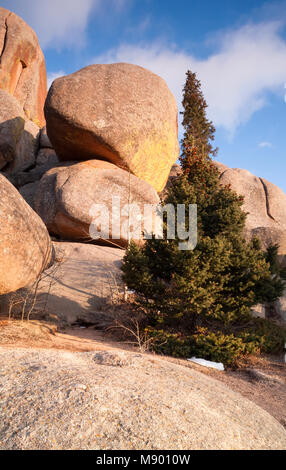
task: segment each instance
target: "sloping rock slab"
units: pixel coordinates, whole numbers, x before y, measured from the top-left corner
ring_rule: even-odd
[[[0,449],[59,449],[126,450],[130,449],[149,450],[200,450],[217,449],[221,450],[286,449],[286,431],[273,417],[253,403],[234,392],[221,383],[189,368],[169,363],[156,357],[120,351],[79,353],[45,350],[0,349],[1,374],[0,379]]]
[[[41,285],[40,294],[36,308],[40,309],[42,305],[45,305],[46,310],[59,318],[59,320],[66,324],[73,324],[79,320],[83,320],[89,322],[98,322],[101,318],[107,302],[115,302],[118,296],[122,294],[123,290],[120,267],[125,251],[120,249],[88,244],[74,243],[54,242],[55,259],[60,261],[57,267],[53,266],[50,271],[50,275],[45,282]]]

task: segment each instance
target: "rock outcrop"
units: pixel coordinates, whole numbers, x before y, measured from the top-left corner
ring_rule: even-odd
[[[91,65],[71,75],[56,79],[50,88],[45,106],[48,135],[59,158],[64,161],[81,161],[100,158],[132,172],[136,176],[149,183],[159,192],[164,188],[171,166],[177,160],[179,151],[177,129],[177,107],[175,99],[169,90],[164,80],[144,68],[129,64],[120,63],[108,65]]]
[[[231,169],[225,166],[219,167],[220,174],[220,180],[221,184],[226,185],[230,184],[231,188],[240,195],[244,196],[244,203],[243,207],[244,211],[248,213],[246,224],[246,232],[249,237],[257,236],[261,239],[264,249],[271,243],[276,243],[280,245],[280,254],[286,254],[286,194],[278,187],[266,180],[262,178],[257,177],[248,171],[240,169]]]
[[[277,186],[263,178],[258,177],[246,170],[237,168],[233,169],[219,162],[213,161],[220,174],[220,183],[225,186],[230,185],[233,190],[238,194],[244,196],[244,201],[243,210],[247,213],[246,226],[246,234],[249,239],[257,235],[262,241],[263,248],[265,248],[270,244],[279,244],[280,248],[279,255],[286,255],[286,194]],[[179,165],[175,164],[172,168],[165,188],[160,197],[165,195],[166,191],[175,179],[180,175],[182,171]]]
[[[40,127],[45,125],[44,110],[44,104],[47,93],[47,82],[45,60],[34,31],[20,18],[12,12],[0,7],[0,170],[17,186],[16,176],[22,172],[26,172],[35,165],[36,158],[40,143]]]
[[[37,37],[34,31],[20,18],[10,11],[0,7],[0,89],[7,91],[16,99],[23,109],[27,118],[33,121],[39,126],[43,126],[45,122],[43,110],[47,92],[47,82],[45,60],[39,45]]]
[[[251,239],[254,235],[260,238],[264,249],[270,244],[280,244],[279,255],[286,255],[286,194],[277,186],[263,178],[258,177],[246,170],[237,168],[233,169],[219,162],[213,161],[220,174],[220,183],[225,186],[229,185],[236,193],[244,197],[243,210],[247,213],[246,226],[246,237]],[[179,165],[175,164],[172,168],[165,188],[161,195],[164,199],[167,190],[175,179],[180,175],[182,171]]]
[[[41,180],[35,193],[33,206],[47,226],[50,233],[58,236],[63,239],[79,241],[91,239],[90,226],[96,218],[98,208],[94,214],[93,209],[94,204],[100,204],[106,207],[107,213],[102,212],[105,222],[109,221],[109,229],[101,238],[126,247],[128,240],[128,233],[123,227],[124,223],[127,229],[129,214],[118,212],[117,216],[121,215],[121,231],[116,238],[111,236],[117,233],[112,224],[112,197],[120,198],[120,206],[122,210],[126,204],[137,204],[143,216],[144,212],[144,204],[151,204],[158,205],[159,198],[154,188],[144,181],[110,163],[98,160],[88,160],[90,161],[55,168],[46,173]],[[142,232],[137,226],[132,228],[131,239],[141,240]],[[130,219],[137,221],[136,214],[131,214]],[[141,225],[141,220],[138,220],[138,226]]]
[[[73,449],[92,450],[218,450],[284,450],[286,445],[286,432],[282,425],[265,411],[223,384],[190,368],[180,366],[152,356],[116,350],[76,353],[52,350],[0,349],[1,370],[0,383],[1,388],[0,403],[0,450],[69,450]]]
[[[52,253],[52,249],[49,235],[45,226],[39,217],[26,203],[19,193],[5,177],[0,174],[0,295],[15,291],[34,282],[42,271],[46,268],[51,260]]]

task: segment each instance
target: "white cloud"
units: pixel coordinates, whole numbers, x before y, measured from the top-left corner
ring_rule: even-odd
[[[86,40],[86,29],[91,13],[98,10],[102,7],[106,6],[105,0],[6,0],[2,0],[0,5],[14,12],[24,19],[37,33],[42,47],[50,47],[59,48],[63,46],[83,46]],[[109,0],[109,4],[112,3],[111,7],[122,7],[126,0]]]
[[[140,65],[151,70],[164,78],[180,104],[182,99],[182,90],[185,79],[185,72],[189,69],[196,72],[202,83],[202,88],[209,106],[209,116],[214,122],[216,126],[221,126],[231,133],[240,125],[248,121],[252,115],[266,105],[268,92],[277,92],[280,86],[282,90],[286,81],[286,43],[280,35],[280,25],[277,21],[257,24],[250,24],[233,31],[220,35],[216,53],[203,60],[174,48],[168,48],[160,42],[135,46],[123,44],[94,59],[96,63],[128,62]]]
[[[257,145],[261,148],[271,148],[273,147],[272,143],[265,141],[263,142],[261,142]]]
[[[51,85],[54,80],[65,75],[66,75],[64,71],[63,70],[59,70],[61,71],[49,73],[47,77],[48,89],[49,89]]]

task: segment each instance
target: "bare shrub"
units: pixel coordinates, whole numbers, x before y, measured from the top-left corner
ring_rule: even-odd
[[[20,315],[22,321],[26,320],[30,322],[31,315],[36,312],[43,315],[46,311],[47,308],[48,298],[51,293],[53,285],[57,282],[56,274],[64,260],[63,253],[59,252],[55,258],[52,266],[48,269],[42,272],[37,278],[33,285],[19,290],[10,294],[8,298],[8,316],[9,320]],[[47,292],[42,306],[39,300],[39,294],[43,286],[47,286]]]
[[[145,352],[150,350],[153,339],[148,337],[145,330],[146,326],[146,317],[145,312],[134,304],[131,299],[128,301],[124,301],[124,297],[121,297],[121,299],[114,310],[110,324],[106,329],[107,332],[111,332],[115,334],[116,338],[125,343],[134,346],[138,348],[140,352]]]

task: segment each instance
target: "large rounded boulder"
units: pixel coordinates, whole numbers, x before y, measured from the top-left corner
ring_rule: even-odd
[[[129,171],[150,184],[159,192],[164,188],[172,165],[177,160],[179,151],[177,129],[177,107],[175,99],[164,80],[142,67],[124,63],[106,65],[92,65],[68,76],[62,77],[54,81],[49,91],[45,106],[45,114],[47,122],[47,133],[60,160],[72,160],[76,161],[101,158]]]
[[[52,255],[52,249],[49,235],[45,226],[37,214],[31,209],[18,192],[4,176],[0,175],[0,295],[6,294],[17,290],[33,283],[44,269],[49,265]]]
[[[95,238],[93,230],[98,228],[98,233],[105,232],[98,238],[110,241],[125,247],[128,242],[128,231],[126,230],[129,218],[131,232],[130,237],[138,241],[142,239],[141,221],[138,217],[138,212],[132,208],[130,204],[137,204],[140,214],[144,215],[144,205],[151,204],[156,206],[159,202],[159,198],[154,188],[146,182],[108,162],[94,160],[54,168],[46,173],[37,186],[33,202],[33,207],[47,225],[49,232],[63,239],[80,241]],[[113,222],[119,229],[114,228]]]
[[[39,125],[43,126],[45,122],[43,110],[47,92],[47,78],[46,73],[45,60],[36,35],[34,31],[19,17],[10,11],[0,7],[0,88],[8,92],[15,97],[23,109],[27,117]]]

